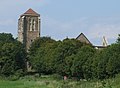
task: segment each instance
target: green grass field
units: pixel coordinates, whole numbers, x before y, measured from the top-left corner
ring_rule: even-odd
[[[79,81],[67,80],[63,81],[65,80],[59,80],[52,77],[53,76],[41,77],[27,76],[23,78],[18,79],[20,80],[13,81],[2,79],[0,81],[0,88],[120,88],[120,75],[119,75],[115,78],[109,79],[102,81]]]

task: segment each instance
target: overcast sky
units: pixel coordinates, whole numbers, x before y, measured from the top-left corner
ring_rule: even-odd
[[[81,32],[85,34],[90,41],[95,45],[101,45],[102,43],[102,37],[105,36],[106,36],[107,39],[109,44],[114,43],[120,32],[120,0],[0,0],[0,32],[4,32],[11,33],[15,36],[13,37],[17,37],[17,30],[18,20],[19,16],[25,12],[30,8],[31,8],[35,11],[41,15],[41,36],[50,36],[54,39],[58,40],[60,39],[61,40],[67,37],[72,38],[76,38]]]

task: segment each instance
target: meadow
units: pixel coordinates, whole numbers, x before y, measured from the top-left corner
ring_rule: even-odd
[[[21,78],[17,80],[13,80],[3,79],[1,77],[0,82],[0,88],[120,88],[120,75],[118,75],[114,78],[103,80],[96,80],[98,81],[94,80],[90,81],[82,80],[79,81],[67,79],[68,80],[64,80],[57,78],[56,78],[53,76],[44,76],[40,77],[30,76],[21,77]]]

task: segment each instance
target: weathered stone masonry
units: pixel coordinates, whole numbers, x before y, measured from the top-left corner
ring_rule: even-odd
[[[21,15],[18,21],[18,40],[19,42],[20,40],[21,44],[22,42],[25,47],[28,52],[28,50],[31,44],[36,38],[40,37],[40,23],[41,23],[40,19],[40,15],[31,9],[29,9],[29,10],[25,12],[25,13]]]

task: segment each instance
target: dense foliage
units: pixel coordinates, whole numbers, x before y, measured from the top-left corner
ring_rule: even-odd
[[[0,33],[0,75],[8,76],[16,74],[17,72],[19,73],[23,71],[25,71],[25,63],[26,53],[21,43],[17,41],[17,40],[13,38],[11,34]]]
[[[48,37],[43,37],[34,41],[30,49],[29,54],[29,60],[32,65],[33,69],[34,69],[41,74],[58,74],[62,76],[66,76],[70,78],[85,79],[89,80],[90,79],[102,79],[106,78],[113,77],[120,72],[120,50],[119,37],[116,44],[113,44],[104,49],[100,50],[96,50],[95,48],[90,45],[84,44],[79,41],[75,39],[65,39],[62,41],[56,41]]]
[[[120,43],[120,34],[117,36],[119,36],[117,40],[117,43]]]
[[[40,74],[58,74],[62,76],[65,76],[69,78],[80,79],[84,79],[88,80],[93,79],[103,79],[111,77],[115,77],[116,74],[120,73],[120,34],[119,36],[116,43],[109,46],[103,49],[96,49],[92,46],[87,44],[82,43],[79,41],[75,39],[65,39],[62,41],[56,41],[52,39],[49,37],[42,37],[37,39],[32,43],[27,56],[27,59],[30,63],[33,69]],[[22,44],[15,39],[13,38],[11,34],[0,33],[0,75],[3,75],[8,76],[16,74],[16,72],[19,73],[22,71],[25,71],[26,66],[25,65],[26,53],[24,49]]]

